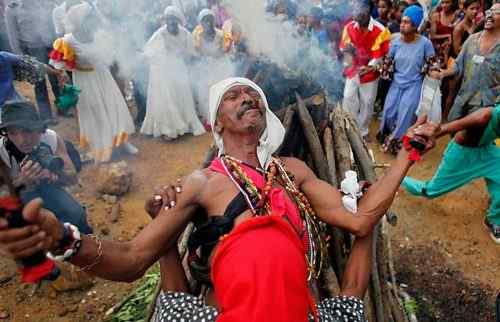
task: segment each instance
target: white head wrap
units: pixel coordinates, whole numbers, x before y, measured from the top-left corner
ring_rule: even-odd
[[[177,6],[172,5],[167,7],[164,12],[164,16],[173,16],[179,19],[181,25],[185,25],[185,16]]]
[[[209,9],[206,8],[202,10],[201,11],[198,16],[198,23],[201,23],[202,19],[210,15],[214,17],[215,19],[215,15],[213,11]]]
[[[85,20],[92,11],[92,7],[88,2],[84,2],[74,6],[72,6],[66,15],[65,22],[66,29],[70,32],[75,32],[81,28]]]
[[[213,131],[215,142],[219,150],[219,156],[224,153],[224,146],[222,137],[215,131],[215,125],[220,104],[221,104],[223,95],[231,88],[237,86],[249,86],[259,93],[266,110],[265,116],[266,120],[266,127],[260,138],[257,148],[257,155],[261,166],[266,170],[272,159],[272,154],[276,152],[283,142],[285,135],[285,130],[282,124],[276,115],[269,108],[267,100],[263,91],[259,86],[250,80],[245,78],[228,78],[214,85],[210,88],[209,105],[210,121]]]

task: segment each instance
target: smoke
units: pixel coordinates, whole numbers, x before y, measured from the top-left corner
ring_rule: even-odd
[[[342,96],[344,80],[342,74],[342,64],[333,54],[333,48],[321,48],[314,36],[306,37],[299,35],[297,25],[283,16],[275,16],[266,12],[264,1],[231,0],[224,3],[234,21],[241,26],[248,43],[249,48],[252,54],[265,56],[282,68],[305,75],[311,80],[318,83],[326,90],[331,101],[338,101]],[[300,15],[309,13],[311,6],[302,2],[297,8],[296,13]],[[338,5],[339,10],[345,11],[346,5]]]

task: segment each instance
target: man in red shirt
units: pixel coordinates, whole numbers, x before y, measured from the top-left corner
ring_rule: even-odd
[[[344,74],[346,77],[346,82],[344,92],[343,107],[353,115],[357,121],[363,136],[367,139],[369,131],[369,124],[373,112],[373,108],[377,93],[378,81],[379,75],[376,70],[376,66],[384,56],[388,53],[391,34],[382,24],[370,17],[370,6],[367,4],[361,4],[354,8],[355,15],[353,20],[347,24],[344,28],[340,46],[340,50],[348,57],[352,57],[352,61],[345,59],[345,65]]]

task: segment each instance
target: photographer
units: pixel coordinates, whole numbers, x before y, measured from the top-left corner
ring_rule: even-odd
[[[0,127],[1,134],[0,143],[0,156],[10,169],[15,185],[21,188],[21,197],[25,203],[40,197],[44,202],[44,207],[58,214],[60,220],[72,223],[85,233],[91,233],[92,229],[88,225],[84,208],[62,187],[76,183],[76,172],[72,161],[69,156],[63,140],[53,131],[46,128],[45,122],[41,120],[33,105],[28,102],[17,102],[4,105],[1,112],[2,120]]]

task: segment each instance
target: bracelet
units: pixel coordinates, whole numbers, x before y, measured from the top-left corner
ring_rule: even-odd
[[[81,235],[79,229],[75,226],[69,223],[64,223],[63,228],[63,236],[59,243],[58,249],[54,252],[48,252],[46,256],[51,260],[62,261],[68,261],[77,254],[81,247]]]
[[[402,138],[402,145],[405,150],[409,152],[409,154],[408,159],[411,161],[420,161],[421,159],[421,152],[417,149],[412,146],[410,142],[411,140],[409,136],[405,135]]]
[[[84,267],[79,269],[80,272],[85,272],[90,270],[100,263],[102,259],[103,253],[103,245],[101,240],[95,235],[90,235],[87,237],[89,237],[95,241],[97,245],[97,255],[92,263]]]

